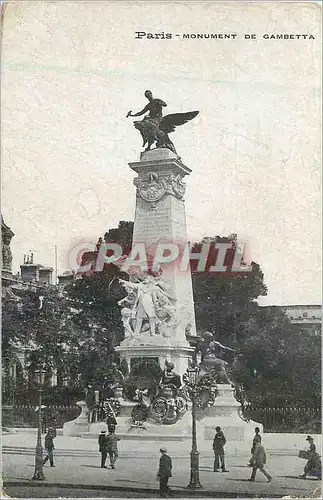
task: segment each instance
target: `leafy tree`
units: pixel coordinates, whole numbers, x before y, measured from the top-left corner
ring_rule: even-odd
[[[4,308],[5,312],[3,335],[4,353],[10,352],[16,348],[18,350],[22,349],[29,353],[29,363],[33,370],[43,366],[49,369],[56,367],[62,372],[66,366],[66,363],[71,361],[78,350],[78,343],[79,333],[73,321],[73,305],[67,296],[65,292],[55,287],[49,287],[45,289],[28,289],[21,292],[18,303],[8,302]]]
[[[77,307],[78,311],[74,316],[74,320],[77,326],[82,332],[82,336],[84,340],[80,357],[80,365],[82,369],[82,381],[85,385],[92,384],[99,386],[103,381],[112,362],[118,359],[114,350],[115,345],[120,344],[124,337],[124,333],[121,321],[120,307],[118,305],[118,301],[125,296],[125,291],[119,283],[118,278],[127,279],[127,274],[120,271],[118,267],[112,264],[105,264],[103,271],[96,272],[93,270],[71,283],[66,289],[67,294]],[[121,221],[117,228],[108,230],[104,236],[105,242],[116,243],[122,246],[124,254],[128,254],[131,249],[133,222]],[[98,251],[85,255],[86,262],[95,262]]]
[[[248,272],[232,272],[232,266],[235,252],[237,248],[237,235],[231,235],[227,237],[216,237],[212,239],[205,272],[201,273],[196,270],[196,260],[192,260],[192,278],[195,307],[196,322],[198,331],[206,330],[212,332],[217,339],[228,343],[232,346],[242,342],[244,337],[248,334],[247,327],[249,318],[253,316],[258,307],[256,300],[259,296],[267,294],[267,289],[263,281],[263,274],[258,263],[251,262],[252,269]],[[227,251],[224,263],[227,268],[227,272],[210,272],[210,267],[215,263],[218,256],[218,250],[214,247],[218,243],[232,244],[232,248]],[[193,253],[201,250],[202,243],[194,245]]]
[[[255,316],[249,321],[248,330],[249,334],[241,348],[243,353],[247,368],[240,378],[248,392],[250,399],[257,403],[271,405],[282,406],[287,404],[309,404],[315,406],[319,405],[320,391],[320,353],[319,349],[320,338],[307,335],[306,331],[299,332],[291,323],[283,311],[276,307],[259,307]]]

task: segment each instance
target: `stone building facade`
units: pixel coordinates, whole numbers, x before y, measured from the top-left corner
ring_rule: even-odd
[[[39,290],[45,293],[47,288],[53,286],[52,280],[53,268],[43,266],[34,262],[34,254],[24,256],[24,261],[20,266],[20,273],[13,274],[12,269],[12,260],[11,241],[14,236],[14,233],[1,216],[2,256],[2,288],[1,290],[3,303],[13,305],[18,308],[20,299],[22,295],[25,291],[35,291]],[[28,382],[28,350],[21,345],[14,345],[11,349],[7,349],[5,353],[2,353],[2,371],[3,389],[7,388],[9,393],[14,394],[15,387],[24,382]],[[50,385],[55,385],[55,371],[54,369],[50,381]],[[14,403],[14,397],[12,396],[12,400]]]

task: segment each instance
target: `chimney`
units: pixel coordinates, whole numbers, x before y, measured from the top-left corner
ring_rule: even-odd
[[[53,267],[41,267],[43,266],[39,267],[39,280],[41,283],[52,284]]]
[[[70,283],[75,279],[75,274],[72,272],[65,272],[61,275],[58,275],[58,285],[64,287]]]
[[[21,277],[22,281],[29,282],[33,281],[38,282],[39,280],[39,267],[41,267],[37,264],[29,263],[25,263],[21,265],[20,264],[21,273]]]

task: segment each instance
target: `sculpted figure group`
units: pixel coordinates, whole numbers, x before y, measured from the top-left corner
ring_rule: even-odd
[[[159,334],[167,338],[169,328],[175,324],[175,299],[167,292],[166,285],[160,277],[154,277],[146,274],[142,279],[135,282],[126,281],[121,279],[119,280],[129,294],[117,303],[122,307],[121,312],[126,338],[131,338],[135,335],[144,334],[148,334],[152,336]]]

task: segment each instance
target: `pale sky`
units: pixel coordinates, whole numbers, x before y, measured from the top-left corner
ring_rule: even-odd
[[[15,273],[23,259],[23,254],[33,250],[37,263],[54,266],[54,245],[58,245],[58,271],[69,270],[69,256],[73,248],[83,242],[94,242],[108,229],[117,226],[119,220],[133,220],[135,203],[134,173],[128,167],[129,162],[139,161],[141,138],[126,115],[129,110],[139,111],[147,102],[142,93],[147,89],[167,103],[167,113],[200,110],[198,117],[177,130],[171,137],[184,163],[192,170],[185,195],[189,241],[198,241],[204,236],[238,234],[239,239],[247,243],[249,257],[261,265],[269,291],[262,304],[320,304],[320,43],[320,7],[310,3],[163,2],[47,1],[37,2],[11,2],[4,15],[2,55],[2,214],[15,234],[12,243]],[[236,40],[184,40],[181,36],[168,40],[135,39],[135,31],[158,33],[237,33]],[[263,33],[313,34],[315,39],[264,40]],[[257,40],[244,40],[244,33],[256,33]]]

